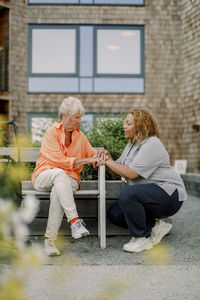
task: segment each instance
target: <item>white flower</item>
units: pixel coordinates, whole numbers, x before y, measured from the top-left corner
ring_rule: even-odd
[[[34,195],[30,193],[31,194],[27,194],[23,201],[23,205],[21,209],[21,218],[23,222],[28,223],[28,224],[32,222],[37,214],[37,213],[39,209],[39,201]]]
[[[0,199],[0,215],[7,215],[11,213],[14,209],[13,204],[11,201],[7,200]]]

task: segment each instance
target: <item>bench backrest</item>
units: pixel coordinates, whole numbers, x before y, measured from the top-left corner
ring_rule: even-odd
[[[15,160],[17,163],[20,159],[21,162],[36,162],[38,158],[40,150],[40,148],[36,147],[22,147],[19,149],[15,147],[0,147],[0,156],[9,156]],[[104,149],[101,147],[97,147],[94,149]],[[1,162],[1,158],[0,160]]]
[[[17,162],[19,161],[19,157],[21,162],[36,162],[39,155],[40,149],[41,148],[26,147],[22,147],[19,149],[15,147],[0,147],[0,155],[1,157],[6,156],[4,157],[9,156]]]

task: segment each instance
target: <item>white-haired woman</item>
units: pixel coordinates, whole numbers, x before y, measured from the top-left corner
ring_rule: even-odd
[[[79,219],[73,195],[73,192],[79,188],[80,174],[83,168],[83,165],[90,163],[94,164],[98,162],[98,158],[95,157],[95,150],[90,144],[86,137],[78,128],[81,122],[81,118],[84,113],[84,108],[80,100],[74,97],[69,97],[64,99],[59,108],[59,122],[54,122],[53,126],[48,128],[42,142],[40,153],[32,177],[33,185],[36,190],[51,191],[50,198],[50,203],[48,221],[45,236],[45,241],[44,245],[46,254],[50,256],[55,256],[60,255],[60,251],[56,248],[55,241],[65,212],[67,220],[70,224],[72,237],[76,239],[89,235],[89,231],[85,227],[82,219]]]

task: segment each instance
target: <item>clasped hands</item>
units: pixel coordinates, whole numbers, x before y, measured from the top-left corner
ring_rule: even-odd
[[[95,159],[94,163],[93,161],[93,166],[96,167],[100,165],[106,165],[108,161],[112,160],[112,158],[110,154],[106,149],[104,149],[96,151],[93,157],[93,159]]]

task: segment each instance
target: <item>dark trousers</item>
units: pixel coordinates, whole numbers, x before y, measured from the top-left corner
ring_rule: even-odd
[[[118,201],[114,203],[109,207],[107,212],[107,216],[110,222],[121,227],[128,228],[130,234],[134,237],[149,237],[154,226],[157,219],[169,217],[175,214],[181,207],[183,202],[179,201],[178,191],[176,189],[170,197],[160,186],[153,184],[139,184],[137,185],[131,185],[126,187],[121,190]]]

